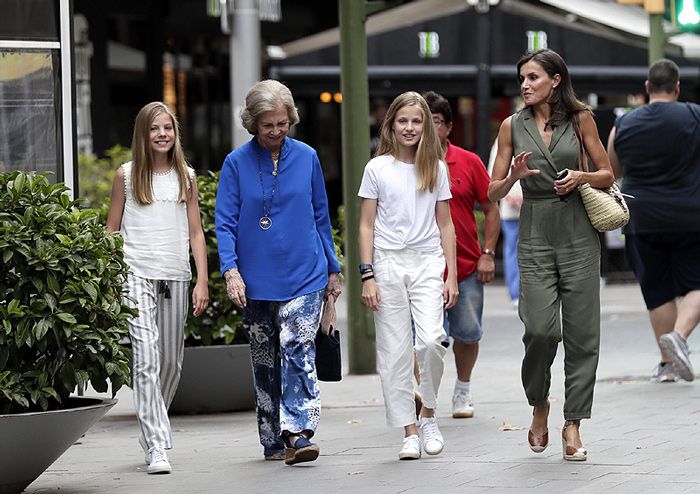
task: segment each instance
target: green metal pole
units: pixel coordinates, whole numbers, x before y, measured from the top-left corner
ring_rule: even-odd
[[[357,239],[360,203],[357,195],[364,167],[370,156],[369,111],[369,94],[367,74],[367,48],[365,28],[366,5],[364,1],[352,0],[339,0],[340,49],[342,102],[341,109],[343,189],[345,210],[345,292],[347,297],[349,356],[349,370],[351,374],[376,373],[375,337],[372,313],[361,303],[361,283],[358,270],[359,254]]]
[[[663,21],[664,19],[663,14],[653,14],[649,13],[649,23],[650,31],[648,41],[648,61],[650,66],[655,62],[664,57],[665,51],[666,36],[664,30]]]

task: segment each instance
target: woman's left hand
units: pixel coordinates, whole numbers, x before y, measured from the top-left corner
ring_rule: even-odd
[[[209,304],[209,298],[208,287],[206,282],[202,281],[203,282],[197,282],[193,290],[192,295],[193,315],[198,316],[202,314]]]
[[[339,273],[329,273],[329,279],[328,284],[325,291],[325,297],[333,296],[334,300],[338,298],[342,292],[342,290],[339,277]]]
[[[448,277],[444,284],[443,296],[444,300],[444,308],[447,309],[453,308],[457,301],[459,293],[456,277],[448,275]]]
[[[569,170],[567,174],[562,180],[557,180],[553,181],[555,193],[559,196],[563,196],[568,194],[578,187],[582,182],[582,172],[575,170]]]

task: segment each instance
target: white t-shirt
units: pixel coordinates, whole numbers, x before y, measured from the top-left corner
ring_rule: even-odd
[[[437,186],[433,191],[418,191],[417,186],[417,178],[414,164],[404,163],[389,155],[381,155],[370,160],[365,168],[358,196],[369,199],[377,199],[377,211],[374,228],[374,248],[396,250],[407,248],[427,252],[441,250],[441,239],[435,215],[436,202],[451,199],[447,168],[443,161],[439,162]]]

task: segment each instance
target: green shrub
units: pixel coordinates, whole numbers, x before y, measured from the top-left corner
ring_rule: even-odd
[[[119,340],[128,334],[127,319],[136,313],[122,303],[122,287],[128,269],[123,259],[121,237],[107,233],[95,210],[80,210],[69,197],[63,184],[51,185],[45,175],[12,172],[0,174],[0,413],[8,413],[59,408],[76,386],[84,387],[88,380],[97,392],[106,392],[110,380],[113,394],[130,381],[129,350],[119,344]]]
[[[345,219],[345,209],[343,204],[337,207],[337,229],[332,227],[332,233],[334,242],[335,252],[339,262],[341,269],[340,275],[342,280],[343,275],[344,259],[344,241]]]
[[[203,230],[206,243],[208,267],[209,272],[208,284],[210,304],[202,315],[195,317],[190,312],[185,327],[186,346],[217,345],[246,342],[246,338],[241,329],[242,315],[238,309],[227,297],[226,285],[219,271],[218,245],[215,233],[215,207],[218,185],[219,173],[208,172],[208,174],[197,177],[199,204]],[[193,259],[191,260],[193,276],[190,293],[196,283],[196,271]]]
[[[131,160],[131,149],[118,144],[106,150],[104,157],[100,158],[93,154],[79,154],[78,159],[79,185],[79,193],[81,201],[81,207],[93,208],[98,209],[103,225],[106,221],[108,212],[113,181],[117,168],[122,164]]]

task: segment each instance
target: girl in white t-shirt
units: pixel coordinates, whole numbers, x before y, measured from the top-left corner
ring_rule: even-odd
[[[455,236],[448,203],[451,196],[446,165],[442,160],[442,151],[429,108],[422,96],[415,92],[407,92],[398,96],[391,104],[381,128],[381,140],[376,156],[366,166],[358,195],[362,198],[359,231],[360,267],[363,303],[374,311],[378,367],[383,390],[388,425],[404,428],[405,435],[399,459],[416,459],[421,457],[421,441],[416,424],[413,380],[414,339],[410,320],[415,323],[415,348],[420,370],[420,386],[424,404],[419,414],[425,452],[431,455],[439,454],[444,446],[444,440],[437,426],[435,415],[438,388],[443,373],[445,348],[440,344],[444,337],[443,320],[444,309],[454,306],[458,295]],[[448,270],[447,279],[443,281],[446,266]]]
[[[126,289],[139,315],[128,322],[133,354],[132,383],[136,411],[141,430],[139,441],[144,451],[148,474],[170,473],[171,469],[165,450],[171,448],[171,429],[167,412],[179,382],[184,350],[184,327],[188,310],[188,294],[191,277],[189,251],[191,245],[197,272],[197,281],[192,293],[193,314],[201,315],[208,305],[208,273],[205,240],[202,229],[194,171],[187,166],[180,143],[177,119],[164,103],[152,102],[142,107],[135,120],[132,144],[133,161],[123,164],[117,171],[113,184],[107,230],[121,234],[124,240],[124,257],[130,268]]]

